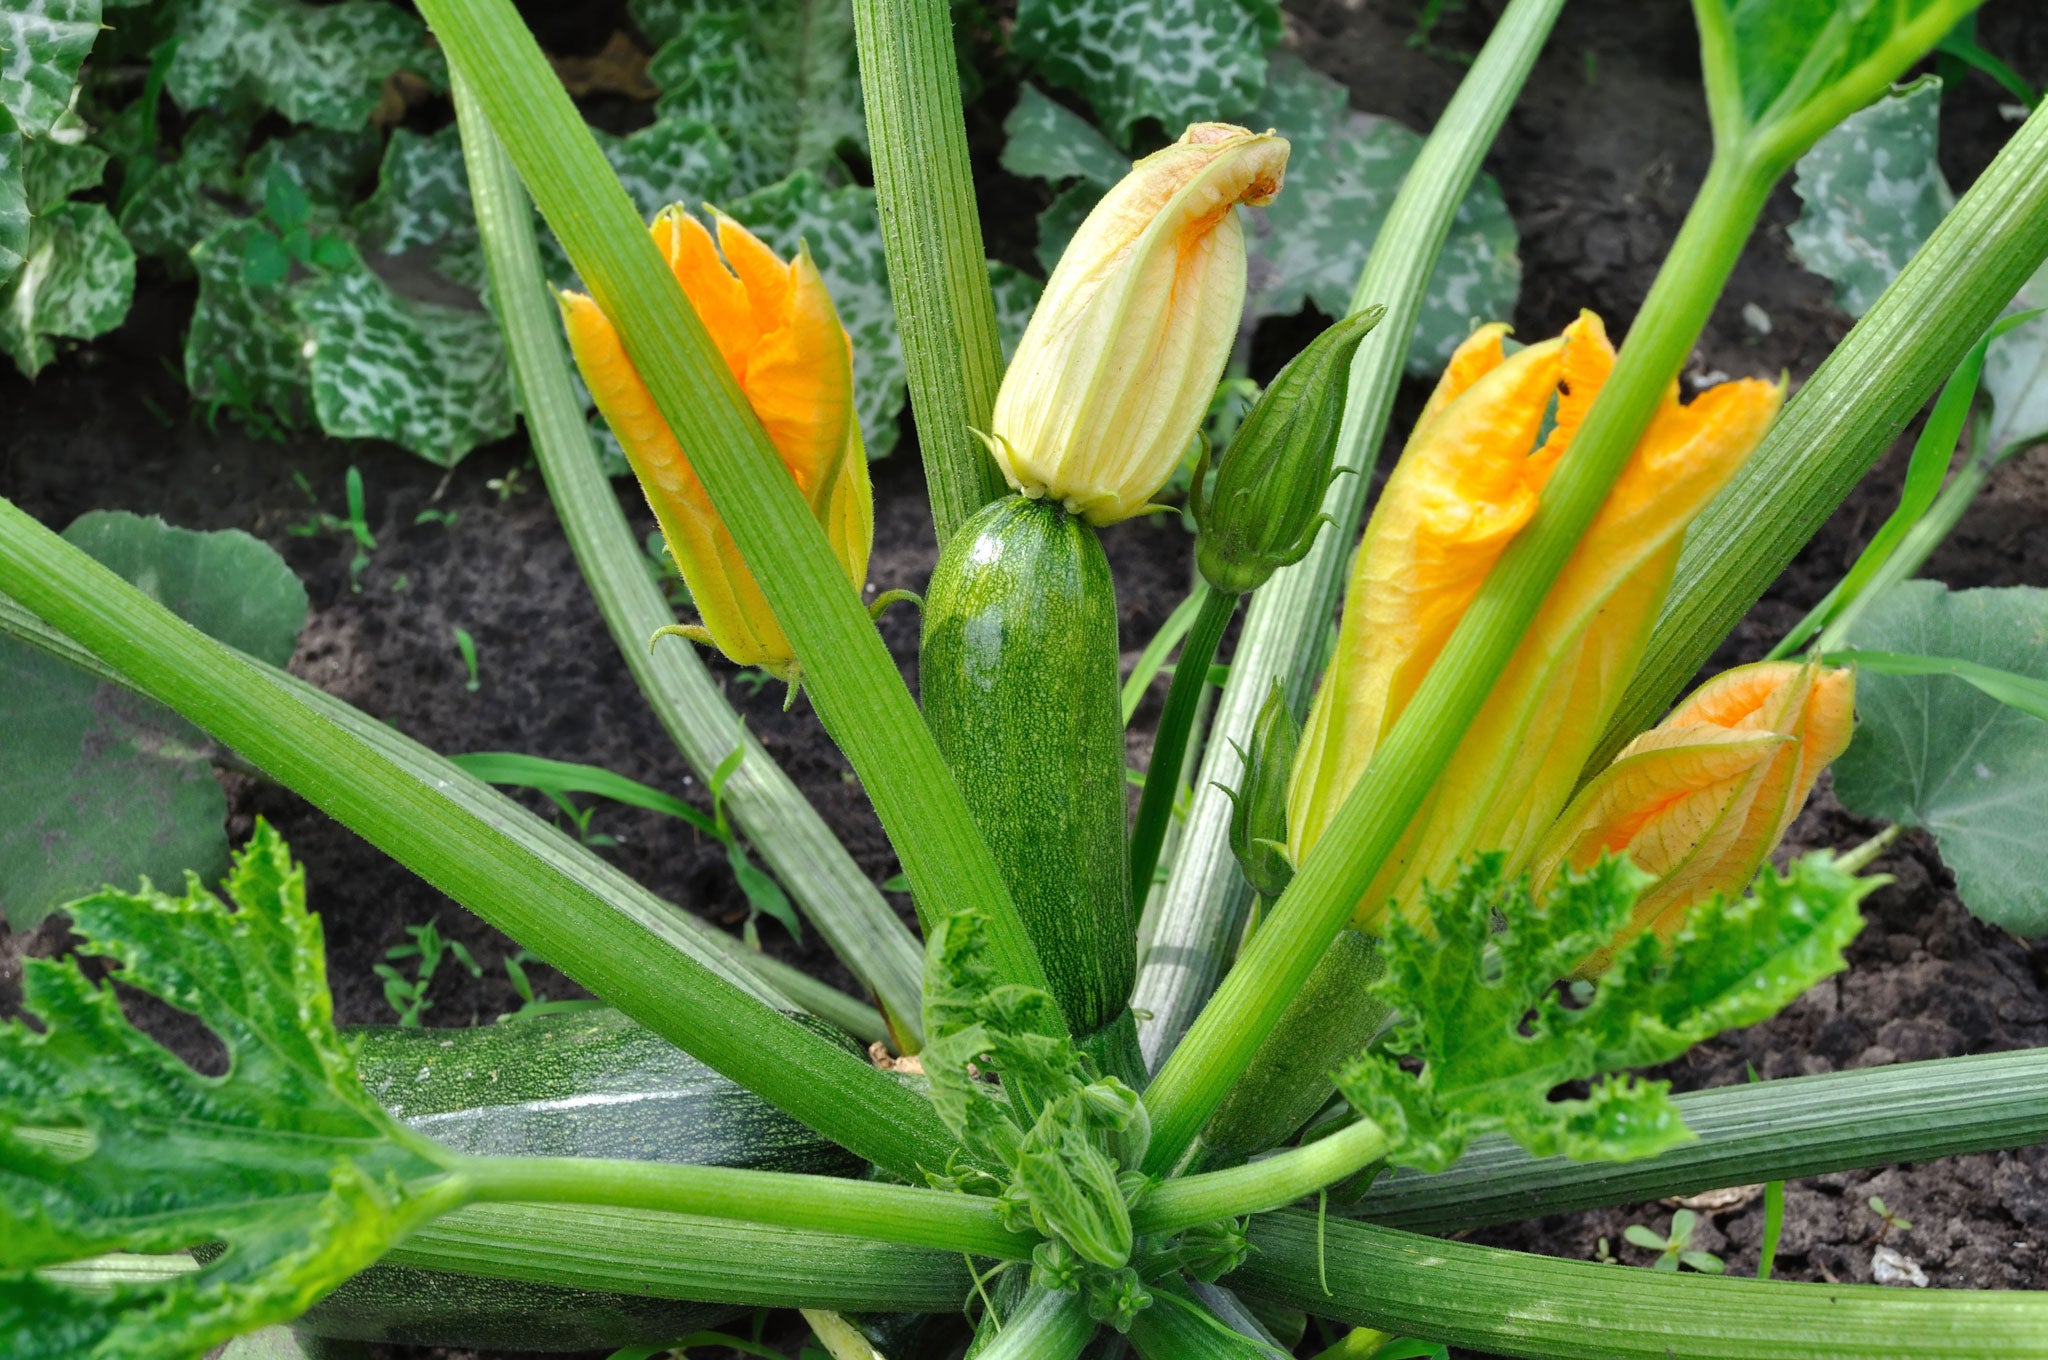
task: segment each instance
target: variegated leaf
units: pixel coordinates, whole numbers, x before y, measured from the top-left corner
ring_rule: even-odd
[[[1267,76],[1266,53],[1281,37],[1277,0],[1020,0],[1012,45],[1046,80],[1081,93],[1116,140],[1127,144],[1138,122],[1154,119],[1169,136],[1177,135],[1188,122],[1238,119],[1255,105]]]
[[[22,265],[28,246],[30,213],[22,174],[23,139],[9,126],[7,114],[0,112],[0,288],[10,282]]]
[[[1008,264],[991,260],[987,265],[995,307],[997,330],[1005,363],[1013,356],[1044,286],[1042,281]]]
[[[401,68],[439,80],[445,79],[445,65],[418,18],[382,0],[346,0],[315,6],[294,0],[194,0],[180,23],[180,43],[167,71],[167,87],[179,106],[191,112],[251,102],[274,108],[293,121],[336,130],[361,129],[377,105],[385,78]]]
[[[622,138],[597,131],[596,139],[642,216],[647,219],[669,204],[683,203],[692,208],[723,196],[733,178],[734,157],[712,124],[689,118],[669,116]]]
[[[1985,448],[2004,458],[2033,445],[2048,442],[2048,315],[2042,315],[1993,340],[1988,350],[1982,377],[1983,390],[1992,400],[1992,410],[1984,441]],[[2021,290],[2009,311],[2024,311],[2048,307],[2048,266],[2044,266]]]
[[[11,117],[15,129],[32,138],[44,134],[69,107],[80,69],[102,29],[100,0],[9,0],[0,7],[0,108]]]
[[[31,221],[24,261],[11,283],[0,291],[0,349],[8,353],[25,376],[33,378],[57,355],[53,337],[87,340],[114,328],[125,318],[133,293],[136,257],[103,204],[66,201]]]
[[[1018,101],[1003,123],[1006,139],[1001,156],[1002,167],[1011,173],[1060,183],[1078,178],[1104,188],[1114,185],[1130,168],[1131,161],[1085,118],[1046,96],[1027,82],[1021,87]]]
[[[309,393],[305,352],[309,337],[290,307],[287,284],[251,285],[243,278],[243,255],[249,236],[264,230],[258,223],[237,220],[219,226],[189,252],[200,286],[184,350],[185,380],[194,398],[211,406],[258,413],[292,426],[302,418]]]

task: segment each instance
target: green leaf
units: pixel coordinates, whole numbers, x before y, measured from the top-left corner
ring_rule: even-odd
[[[40,215],[50,211],[76,193],[100,187],[109,153],[87,141],[90,129],[74,114],[66,112],[44,136],[24,142],[21,154],[21,174],[30,214]]]
[[[88,340],[116,327],[126,315],[133,294],[135,255],[104,205],[68,201],[31,220],[24,263],[10,285],[0,290],[0,349],[8,353],[24,375],[32,379],[57,356],[52,337]]]
[[[192,273],[188,252],[211,232],[237,219],[234,213],[206,190],[202,169],[182,159],[153,167],[121,207],[118,220],[121,231],[138,254],[162,260],[183,276]]]
[[[378,103],[385,78],[400,69],[412,70],[439,82],[446,78],[443,62],[418,18],[381,0],[347,0],[315,6],[295,0],[192,0],[178,21],[178,47],[167,71],[166,86],[179,107],[191,112],[251,103],[275,109],[292,121],[335,130],[361,129]]]
[[[1288,315],[1311,303],[1330,317],[1344,316],[1375,235],[1424,139],[1395,120],[1351,110],[1345,87],[1284,53],[1273,58],[1271,80],[1250,121],[1287,135],[1292,145],[1284,186],[1270,208],[1246,210],[1249,318]],[[1438,372],[1477,322],[1512,317],[1522,277],[1517,234],[1495,181],[1481,174],[1460,204],[1424,299],[1407,361],[1410,373],[1428,377]]]
[[[1090,181],[1078,181],[1059,193],[1037,219],[1038,233],[1035,255],[1041,266],[1050,275],[1076,231],[1105,192]]]
[[[30,212],[22,174],[23,139],[13,131],[5,114],[0,112],[0,288],[10,282],[22,265],[29,246]]]
[[[263,204],[265,216],[281,229],[312,224],[335,224],[344,219],[347,205],[355,201],[359,184],[377,170],[380,136],[373,128],[334,130],[315,127],[267,141],[250,155],[243,169],[241,197],[253,204]]]
[[[733,179],[734,157],[712,124],[690,118],[667,117],[622,138],[597,131],[596,140],[643,217],[650,219],[665,206],[679,202],[694,206],[721,197]]]
[[[0,104],[19,131],[30,137],[41,136],[69,107],[79,72],[101,29],[100,0],[11,0],[0,8]]]
[[[69,906],[84,952],[118,962],[120,981],[199,1017],[227,1049],[228,1070],[218,1077],[200,1075],[131,1025],[112,986],[89,982],[75,959],[26,961],[23,1004],[43,1031],[15,1020],[0,1035],[0,1296],[0,1328],[17,1360],[139,1360],[195,1356],[243,1331],[290,1319],[446,1205],[416,1183],[445,1169],[445,1155],[403,1128],[363,1091],[332,1019],[319,924],[304,908],[305,877],[273,830],[260,822],[224,885],[233,910],[190,878],[181,898],[153,890],[99,893]],[[172,1252],[210,1241],[227,1248],[202,1269],[156,1282],[91,1291],[34,1272],[112,1251]]]
[[[1952,676],[1893,676],[1866,669],[1857,675],[1859,727],[1849,748],[1835,764],[1835,793],[1852,812],[1896,821],[1932,833],[1965,905],[1980,918],[2026,936],[2048,933],[2048,879],[2040,871],[2036,849],[2048,802],[2048,725]],[[2048,679],[2048,590],[2020,587],[1952,592],[1932,581],[1910,581],[1872,601],[1847,639],[1853,648],[1961,659],[2039,681]]]
[[[1993,407],[1983,446],[1998,458],[2009,457],[2026,447],[2048,441],[2048,315],[2039,316],[1994,339],[1987,352],[1982,379],[1983,388],[1992,400]],[[2048,306],[2048,267],[2044,267],[2022,287],[2008,314]]]
[[[1805,267],[1835,283],[1835,302],[1853,317],[1861,317],[1953,206],[1955,198],[1941,173],[1937,157],[1941,80],[1930,75],[1893,89],[1875,103],[1847,117],[1796,163],[1794,190],[1805,206],[1788,231],[1794,257]]]
[[[451,762],[489,783],[530,788],[549,793],[594,795],[632,806],[677,817],[706,834],[723,839],[713,819],[677,797],[601,767],[508,752],[479,752],[449,757]]]
[[[1130,168],[1132,162],[1092,124],[1078,114],[1051,99],[1027,82],[1021,86],[1018,102],[1003,123],[1006,140],[1001,156],[1002,167],[1014,174],[1060,182],[1078,178],[1106,189],[1119,181]]]
[[[1281,37],[1277,0],[1020,0],[1011,46],[1047,80],[1083,95],[1116,141],[1128,145],[1134,126],[1149,117],[1173,138],[1191,121],[1235,120],[1253,107],[1266,80],[1266,53]]]
[[[997,331],[1005,363],[1014,354],[1044,286],[1041,281],[1019,269],[993,260],[986,262],[995,305]]]
[[[649,78],[664,91],[655,108],[662,118],[699,122],[716,131],[731,151],[729,192],[742,195],[772,184],[795,171],[835,167],[842,147],[866,148],[851,0],[636,0],[631,9],[638,24],[660,46],[649,63]]]
[[[1768,1018],[1818,980],[1846,966],[1840,952],[1862,926],[1855,903],[1883,879],[1856,879],[1823,852],[1796,860],[1788,874],[1766,867],[1747,898],[1732,904],[1719,897],[1697,908],[1669,948],[1647,932],[1620,952],[1583,1006],[1565,1006],[1554,986],[1616,937],[1648,878],[1624,860],[1606,859],[1584,874],[1566,874],[1538,910],[1524,881],[1504,882],[1498,854],[1476,857],[1450,887],[1428,892],[1431,933],[1397,916],[1383,947],[1389,970],[1378,986],[1402,1017],[1386,1041],[1336,1073],[1336,1083],[1357,1110],[1387,1131],[1395,1164],[1441,1171],[1480,1133],[1502,1129],[1535,1155],[1621,1161],[1650,1155],[1691,1139],[1663,1083],[1608,1074],[1670,1060],[1713,1034]],[[1586,1099],[1552,1099],[1557,1086],[1594,1080]],[[1403,1058],[1421,1061],[1418,1075],[1402,1069]]]
[[[398,255],[416,249],[430,251],[436,272],[473,291],[480,291],[486,281],[457,125],[452,124],[426,137],[403,127],[395,129],[385,148],[375,191],[354,212],[352,221],[365,247],[385,255]]]
[[[440,466],[452,467],[475,446],[510,435],[515,423],[514,399],[496,323],[483,309],[461,309],[400,297],[351,250],[347,266],[290,287],[290,309],[303,327],[314,411],[324,431],[336,437],[388,439]]]
[[[184,350],[185,381],[196,400],[274,417],[288,426],[299,422],[310,395],[305,347],[311,342],[305,327],[292,311],[288,289],[284,284],[252,285],[242,274],[249,236],[265,233],[259,223],[237,220],[224,223],[191,249],[190,257],[199,279],[198,295]]]
[[[108,882],[143,877],[174,883],[188,867],[216,873],[226,862],[225,800],[211,771],[208,739],[171,712],[15,642],[4,642],[0,655],[0,728],[13,734],[0,747],[0,905],[13,929],[29,929],[59,904]],[[270,547],[235,529],[200,534],[122,512],[92,512],[73,523],[64,536],[199,628],[276,665],[288,660],[308,610],[304,589],[292,572]]]
[[[1913,44],[1919,52],[1931,46],[1953,23],[1974,8],[1977,0],[1702,0],[1698,7],[1703,29],[1711,23],[1727,35],[1728,68],[1708,71],[1709,91],[1721,99],[1720,81],[1727,80],[1728,111],[1751,127],[1783,120],[1814,105],[1815,100],[1866,62],[1896,46],[1906,25],[1932,21],[1924,43]]]
[[[830,188],[810,172],[798,172],[783,182],[725,205],[728,212],[788,259],[806,245],[827,284],[841,321],[852,340],[856,408],[868,457],[885,456],[896,445],[898,416],[905,400],[906,374],[894,313],[873,189],[861,186]]]

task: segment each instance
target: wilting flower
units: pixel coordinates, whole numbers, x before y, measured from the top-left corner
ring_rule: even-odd
[[[1506,355],[1503,326],[1484,327],[1459,348],[1432,396],[1375,510],[1356,559],[1337,648],[1312,709],[1289,793],[1290,848],[1297,864],[1321,835],[1419,685],[1506,546],[1535,513],[1550,474],[1563,457],[1613,364],[1613,351],[1598,317],[1585,312],[1559,337]],[[1478,850],[1504,850],[1511,873],[1525,868],[1561,807],[1633,673],[1671,579],[1684,530],[1752,450],[1775,414],[1783,393],[1774,383],[1743,381],[1719,385],[1682,406],[1673,383],[1602,508],[1582,538],[1454,756],[1360,904],[1356,920],[1367,930],[1392,906],[1414,911],[1424,882],[1448,882],[1460,862]]]
[[[1753,877],[1803,806],[1819,771],[1844,751],[1853,731],[1854,673],[1783,660],[1740,667],[1707,681],[1654,728],[1636,737],[1577,797],[1549,831],[1531,866],[1539,890],[1561,868],[1584,869],[1605,853],[1624,854],[1656,880],[1637,901],[1631,925],[1617,944],[1646,929],[1668,938],[1677,932],[1690,908],[1717,893],[1737,895]]]
[[[677,205],[657,215],[649,231],[824,531],[857,591],[864,584],[873,535],[872,492],[854,409],[850,343],[820,274],[806,251],[787,263],[739,224],[719,214],[717,244],[701,222]],[[587,386],[620,442],[702,617],[703,628],[682,630],[714,645],[735,664],[762,667],[787,681],[797,678],[792,650],[695,471],[627,355],[610,319],[584,294],[566,293],[560,298],[570,343]]]
[[[1068,245],[1050,279],[1000,387],[987,442],[1010,484],[1028,497],[1050,497],[1098,526],[1139,513],[1179,461],[1207,409],[1239,328],[1246,286],[1245,247],[1235,205],[1265,205],[1279,191],[1289,150],[1286,140],[1225,123],[1191,124],[1179,141],[1144,159],[1098,203]]]

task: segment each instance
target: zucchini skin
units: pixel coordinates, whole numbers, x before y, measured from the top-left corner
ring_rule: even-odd
[[[350,1031],[360,1077],[368,1093],[414,1129],[462,1154],[622,1158],[839,1175],[863,1175],[865,1163],[614,1010],[596,1009],[466,1029],[363,1028]],[[579,1350],[661,1343],[712,1326],[742,1311],[729,1305],[610,1293],[381,1263],[343,1283],[293,1325],[326,1338],[487,1349]]]
[[[1127,882],[1125,755],[1120,705],[1116,602],[1109,567],[1093,529],[1055,503],[1013,496],[985,507],[957,530],[936,566],[925,596],[920,676],[925,719],[991,850],[1071,1029],[1082,1040],[1127,1015],[1136,970],[1135,925]]]

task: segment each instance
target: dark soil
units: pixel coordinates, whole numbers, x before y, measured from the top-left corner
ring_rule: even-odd
[[[128,324],[52,367],[35,386],[0,372],[0,491],[57,528],[91,508],[135,509],[192,528],[242,527],[273,544],[307,582],[313,614],[291,666],[299,674],[441,751],[512,750],[595,764],[703,800],[612,649],[519,438],[477,452],[447,477],[394,447],[301,436],[269,443],[190,411],[174,370],[190,289],[146,278]],[[1586,305],[1621,333],[1643,295],[1708,159],[1689,8],[1675,0],[1579,0],[1564,17],[1489,162],[1521,230],[1526,279],[1516,321],[1525,337],[1553,333]],[[1686,1087],[1742,1081],[1750,1064],[1766,1078],[2048,1043],[2048,953],[1971,920],[1928,841],[1908,835],[1878,865],[1898,881],[1875,896],[1850,968],[1771,1022],[1703,1046],[1667,1074]],[[1914,1226],[1886,1238],[1942,1287],[2048,1287],[2048,1160],[2040,1148],[1801,1181],[1790,1186],[1780,1277],[1868,1281],[1881,1222],[1865,1203],[1875,1193]],[[235,838],[260,814],[276,824],[308,867],[327,936],[337,1015],[345,1024],[391,1020],[372,968],[410,925],[432,919],[475,951],[484,978],[442,969],[427,1024],[485,1024],[517,1001],[498,964],[515,946],[285,790],[227,773]],[[1475,50],[1499,4],[1452,5],[1429,53],[1412,47],[1414,0],[1318,0],[1290,5],[1289,38],[1311,63],[1349,82],[1355,106],[1427,128],[1463,74],[1454,53]],[[1789,260],[1784,234],[1798,204],[1781,189],[1698,348],[1691,374],[1807,376],[1848,328],[1822,283]],[[2048,452],[2007,467],[1929,569],[1954,586],[2048,584]],[[878,882],[897,866],[858,785],[805,706],[785,715],[777,687],[751,688],[715,661],[733,703]],[[656,891],[732,928],[747,912],[718,848],[671,819],[605,805],[591,827],[620,841],[607,855]],[[1843,570],[1897,495],[1904,449],[1894,449],[1723,648],[1716,666],[1757,657]],[[1129,661],[1186,590],[1189,539],[1164,516],[1108,533]],[[875,467],[878,533],[871,579],[881,588],[920,588],[935,559],[914,445]],[[970,115],[977,157],[987,166],[992,250],[1027,264],[1036,190],[994,169],[1008,87],[995,83]],[[1631,1222],[1665,1228],[1671,1209],[1646,1205],[1495,1228],[1479,1236],[1492,1244],[1587,1259]],[[1973,76],[1945,102],[1942,154],[1952,184],[1966,186],[2009,132],[1998,90]],[[362,469],[378,548],[356,591],[341,537],[288,534],[310,509],[295,473],[335,512],[348,466]],[[1987,8],[1981,38],[2032,80],[2048,77],[2048,29],[2008,2]],[[1704,1214],[1697,1246],[1722,1254],[1737,1274],[1753,1270],[1762,1216],[1756,1203]],[[1843,814],[1823,789],[1790,838],[1793,848],[1850,845],[1876,828]],[[544,38],[556,52],[595,50],[614,25],[607,12],[552,11]],[[0,940],[0,1007],[17,1000],[20,956],[63,946],[58,925]],[[800,945],[763,921],[765,947],[849,989],[853,980],[813,938]],[[1269,326],[1253,352],[1264,377],[1312,330],[1309,320]],[[908,679],[913,673],[915,618],[897,611],[882,628]],[[460,625],[476,638],[482,684],[471,693],[451,634]],[[1424,393],[1411,383],[1395,426],[1403,431]],[[456,512],[451,526],[414,523],[427,506]],[[653,527],[635,492],[620,493],[642,532]],[[1771,318],[1767,335],[1742,320],[1751,302]],[[536,970],[551,996],[575,993],[561,977]]]

